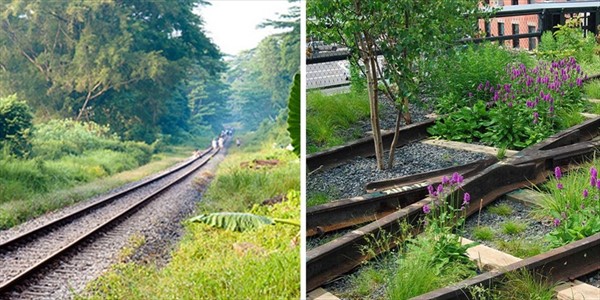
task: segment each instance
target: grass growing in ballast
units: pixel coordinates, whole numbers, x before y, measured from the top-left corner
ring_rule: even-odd
[[[352,140],[359,138],[363,133],[360,128],[353,129],[352,126],[360,120],[368,119],[370,112],[367,92],[353,92],[341,94],[325,95],[320,92],[316,91],[307,93],[306,136],[307,134],[307,153],[314,153],[335,146],[340,145]]]
[[[171,261],[163,268],[152,264],[123,263],[115,266],[108,272],[89,286],[86,293],[77,298],[102,299],[300,299],[300,227],[284,224],[268,225],[250,231],[238,232],[217,228],[201,223],[186,223],[184,237],[173,253]],[[214,179],[203,196],[199,206],[200,212],[248,212],[256,215],[300,221],[300,169],[298,157],[282,149],[265,149],[257,153],[246,153],[234,149],[220,165]],[[285,195],[288,200],[271,206],[263,206],[256,204],[274,195]],[[252,163],[254,159],[279,161],[276,165],[258,168]]]

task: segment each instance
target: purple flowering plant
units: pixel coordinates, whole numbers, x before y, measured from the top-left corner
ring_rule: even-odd
[[[596,159],[591,164],[565,174],[560,167],[556,167],[550,181],[541,188],[547,191],[541,203],[541,207],[536,210],[536,216],[549,220],[553,229],[546,237],[552,247],[558,247],[600,232],[600,185],[598,185],[598,174],[596,166],[600,165],[600,160]]]
[[[528,67],[524,64],[507,64],[502,82],[495,85],[488,81],[478,84],[472,95],[479,100],[472,108],[462,108],[439,121],[430,131],[433,135],[437,135],[448,139],[466,141],[477,139],[487,144],[502,148],[521,149],[538,142],[562,128],[570,126],[579,121],[572,116],[579,116],[573,112],[582,111],[585,102],[582,98],[582,86],[585,75],[574,58],[570,57],[559,61],[545,62],[539,62],[535,67]],[[479,108],[482,104],[486,109],[482,112]],[[461,134],[456,135],[457,129]]]

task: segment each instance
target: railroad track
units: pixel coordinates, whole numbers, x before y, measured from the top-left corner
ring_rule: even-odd
[[[557,165],[562,168],[579,163],[597,154],[600,144],[600,116],[558,133],[535,145],[517,153],[512,157],[499,162],[492,160],[482,161],[458,168],[438,170],[427,174],[420,174],[393,180],[369,183],[366,188],[370,192],[361,196],[307,208],[307,237],[351,227],[355,229],[332,241],[307,251],[307,291],[311,291],[352,270],[376,255],[396,246],[393,242],[369,254],[360,251],[361,247],[369,244],[369,237],[400,234],[400,223],[404,221],[416,225],[423,216],[423,206],[432,200],[426,197],[426,185],[439,183],[442,176],[452,172],[460,172],[465,178],[462,189],[455,191],[454,199],[462,199],[464,193],[468,191],[473,199],[482,199],[482,205],[486,206],[499,197],[511,191],[543,182]],[[600,233],[589,238],[516,263],[507,267],[507,270],[527,269],[542,273],[556,280],[569,280],[600,269]],[[487,283],[493,285],[501,280],[504,273],[493,272],[483,274],[456,285],[424,295],[420,299],[452,299],[456,297],[468,299],[465,286]],[[331,159],[331,152],[344,150],[339,148],[332,151],[318,154],[312,166],[334,166],[346,158]],[[479,210],[479,205],[471,205],[465,213],[470,216]],[[354,142],[348,149],[354,151],[359,148]],[[414,126],[428,126],[426,123]]]
[[[174,185],[181,181],[210,161],[219,151],[209,148],[202,152],[199,156],[189,160],[170,170],[142,181],[122,191],[105,197],[93,203],[26,232],[0,242],[0,264],[2,271],[0,275],[0,298],[4,298],[7,293],[33,276],[46,266],[59,259],[68,252],[108,231],[147,204]]]

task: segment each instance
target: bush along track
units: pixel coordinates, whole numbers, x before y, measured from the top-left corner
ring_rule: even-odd
[[[299,297],[300,285],[299,268],[300,264],[299,227],[300,211],[299,176],[295,176],[287,183],[281,180],[288,172],[299,174],[298,157],[286,151],[269,149],[255,153],[233,152],[221,163],[213,181],[205,192],[199,206],[200,215],[185,222],[186,232],[184,238],[173,253],[169,263],[161,268],[150,263],[141,265],[133,263],[119,264],[89,287],[87,297],[92,299],[119,298],[136,299],[167,298],[174,294],[183,299],[259,299],[291,299]],[[272,205],[260,204],[267,199],[279,202]],[[272,164],[260,164],[259,161],[270,161]],[[234,197],[236,201],[224,201]]]
[[[546,176],[557,167],[564,167],[571,164],[577,164],[594,156],[598,145],[597,139],[600,119],[595,118],[556,134],[522,151],[513,157],[495,164],[476,174],[472,174],[462,183],[461,187],[450,192],[452,201],[446,200],[448,205],[454,209],[447,213],[453,212],[460,214],[473,215],[500,196],[515,189],[546,181]],[[310,250],[307,254],[307,275],[309,291],[334,278],[339,274],[349,271],[371,258],[397,245],[402,245],[400,252],[404,251],[405,247],[410,248],[410,243],[403,243],[407,236],[402,235],[404,223],[412,224],[415,229],[422,228],[423,223],[418,221],[424,216],[427,222],[439,227],[436,222],[445,222],[443,209],[438,215],[434,215],[433,203],[442,208],[444,203],[438,204],[437,200],[432,196],[439,193],[436,187],[441,183],[441,191],[445,190],[443,181],[451,182],[452,178],[442,179],[429,188],[430,197],[421,200],[417,199],[402,204],[401,208],[370,223],[345,234],[340,238]],[[355,199],[356,203],[377,205],[385,201],[386,191],[378,191],[379,196],[366,197]],[[389,236],[376,247],[371,247],[371,252],[360,252],[354,249],[369,244],[369,238]],[[508,235],[519,235],[521,230],[519,223],[505,225]],[[555,254],[566,249],[560,248],[542,260],[554,263]],[[395,190],[422,188],[413,182],[409,187],[395,187]],[[595,261],[596,257],[592,256],[577,263],[589,263]],[[436,216],[439,221],[433,222],[429,220],[429,216]],[[469,203],[472,198],[476,205],[462,205]],[[579,276],[591,271],[586,268]],[[546,274],[545,270],[535,269],[542,274]],[[324,205],[322,209],[330,209],[329,205]],[[307,216],[307,223],[311,224],[310,216]],[[456,215],[450,219],[460,220]],[[552,276],[552,280],[561,277]],[[508,209],[501,209],[503,214]],[[574,272],[571,267],[567,272]],[[558,273],[562,269],[557,266]],[[428,231],[425,225],[424,233]],[[452,232],[459,232],[455,228]],[[385,286],[390,285],[387,280]],[[593,248],[595,244],[589,244]]]

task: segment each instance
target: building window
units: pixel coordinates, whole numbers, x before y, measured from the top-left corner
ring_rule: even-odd
[[[515,35],[519,34],[519,24],[512,24],[512,34]],[[513,41],[513,48],[519,48],[519,40],[518,38],[514,38]]]
[[[511,5],[518,5],[518,0],[512,0],[511,3]]]
[[[486,37],[490,37],[491,35],[491,23],[489,21],[485,21],[485,35]]]
[[[529,48],[527,48],[531,51],[535,49],[536,47],[536,38],[534,37],[530,37],[529,40]],[[528,33],[534,33],[536,32],[536,28],[537,27],[529,25],[531,26],[528,26]]]
[[[501,37],[505,35],[505,24],[499,22],[498,25],[498,36]],[[500,40],[500,44],[503,45],[504,45],[504,40]]]
[[[528,0],[527,4],[533,4],[534,2],[534,0]]]

